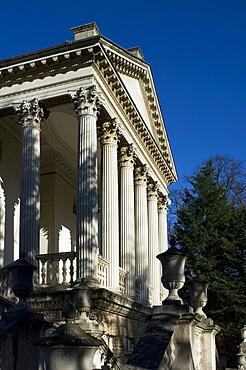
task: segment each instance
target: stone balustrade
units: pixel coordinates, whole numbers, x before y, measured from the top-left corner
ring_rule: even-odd
[[[119,268],[119,282],[120,292],[123,294],[127,293],[125,292],[126,286],[126,280],[127,272],[123,269],[120,267]]]
[[[54,253],[44,254],[40,254],[35,257],[39,263],[39,283],[42,285],[51,285],[64,284],[71,283],[75,281],[75,266],[76,252],[72,251],[70,252]]]
[[[54,253],[44,254],[40,254],[36,256],[39,263],[39,277],[38,281],[40,285],[54,285],[61,284],[65,285],[74,282],[76,279],[76,252],[72,251],[70,252]],[[106,259],[100,255],[98,257],[98,279],[100,283],[103,287],[108,287],[108,278],[109,274],[110,262]],[[127,272],[123,269],[119,267],[119,272],[120,292],[125,295],[125,287]]]
[[[103,287],[107,287],[108,285],[108,274],[110,262],[106,259],[100,255],[98,257],[98,279],[100,283]]]

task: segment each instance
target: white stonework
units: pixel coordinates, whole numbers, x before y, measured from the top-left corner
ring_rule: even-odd
[[[113,120],[108,122],[103,122],[102,127],[101,139],[102,145],[102,155],[103,159],[102,168],[102,254],[110,263],[109,267],[108,282],[108,287],[117,290],[119,289],[119,219],[118,188],[118,177],[117,154],[117,149],[119,133],[119,127],[116,121]]]
[[[160,268],[159,266],[160,264],[156,257],[158,254],[158,210],[157,201],[158,203],[157,194],[157,183],[150,183],[148,186],[147,198],[148,202],[148,257],[149,279],[149,283],[153,290],[153,305],[157,305],[160,304],[160,276],[161,276],[159,272]]]
[[[149,302],[148,289],[149,284],[148,263],[148,221],[147,198],[147,170],[146,166],[142,167],[137,167],[135,173],[135,238],[136,268],[136,276],[140,281],[140,301],[146,304]]]
[[[40,129],[44,114],[43,109],[39,107],[38,99],[34,99],[29,102],[24,100],[21,104],[15,104],[14,108],[19,116],[20,123],[22,126],[22,155],[21,186],[20,193],[21,203],[20,216],[21,220],[20,235],[20,252],[24,252],[28,261],[35,265],[36,263],[35,255],[39,253],[39,238],[40,216]]]
[[[123,269],[127,272],[125,292],[128,296],[134,298],[135,294],[135,238],[134,215],[134,177],[133,173],[134,167],[134,154],[133,145],[131,145],[126,147],[122,147],[120,151],[121,186],[120,189],[120,211],[121,209],[120,218],[120,245],[121,265]]]
[[[88,89],[81,88],[75,94],[71,94],[73,99],[78,117],[78,149],[77,154],[78,158],[77,173],[77,277],[91,277],[97,280],[98,254],[98,194],[97,189],[98,185],[97,176],[97,129],[96,125],[98,109],[101,104],[99,94],[94,86]]]

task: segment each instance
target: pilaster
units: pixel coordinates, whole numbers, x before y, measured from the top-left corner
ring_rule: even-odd
[[[134,180],[135,184],[135,249],[136,257],[135,255],[136,267],[136,276],[140,281],[140,301],[144,304],[149,304],[148,287],[149,282],[148,275],[148,225],[147,202],[147,167],[145,164],[144,166],[135,168],[135,176]]]
[[[78,147],[77,178],[77,213],[76,220],[77,228],[76,232],[77,246],[77,278],[90,277],[97,280],[98,254],[98,203],[97,156],[97,117],[102,101],[101,95],[95,86],[86,89],[81,88],[75,93],[70,94],[75,106],[75,109],[78,116]]]
[[[133,145],[131,144],[127,146],[120,148],[120,164],[121,178],[120,201],[120,247],[121,267],[127,271],[126,282],[126,294],[133,298],[135,295],[135,238],[134,215],[134,180],[133,176],[134,160],[134,154]]]
[[[119,290],[119,229],[118,184],[118,176],[117,153],[118,139],[120,134],[119,125],[116,119],[102,123],[101,131],[102,155],[102,254],[110,263],[109,269],[108,284],[109,287],[115,290]]]
[[[24,252],[26,255],[26,259],[31,263],[36,265],[35,255],[39,253],[39,234],[40,212],[40,129],[44,116],[44,111],[40,107],[37,98],[30,101],[24,101],[19,104],[14,104],[14,108],[19,117],[19,121],[22,126],[22,147],[21,170],[21,178],[20,201],[21,205],[20,210],[20,253]]]

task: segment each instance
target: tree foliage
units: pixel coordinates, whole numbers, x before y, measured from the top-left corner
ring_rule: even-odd
[[[183,190],[181,199],[177,208],[177,218],[173,228],[178,242],[187,256],[186,271],[187,277],[193,277],[199,270],[200,276],[210,281],[208,303],[204,311],[223,328],[219,338],[221,346],[233,351],[232,355],[235,356],[237,349],[232,347],[231,339],[238,333],[237,346],[240,341],[240,330],[246,322],[246,215],[245,203],[236,201],[236,193],[242,195],[244,190],[236,192],[235,180],[230,176],[226,179],[222,173],[226,167],[221,165],[217,157],[208,161],[196,173],[187,179],[191,188]]]

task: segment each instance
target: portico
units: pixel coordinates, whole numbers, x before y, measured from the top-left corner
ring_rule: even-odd
[[[5,80],[18,76],[19,86],[18,93],[14,82],[4,84],[0,110],[7,112],[5,121],[12,121],[7,128],[7,134],[11,134],[12,126],[18,122],[22,125],[22,133],[17,130],[18,146],[22,154],[20,195],[16,192],[16,198],[20,197],[21,214],[20,219],[20,250],[25,252],[31,262],[35,262],[35,255],[42,255],[39,259],[42,263],[42,281],[44,285],[54,281],[65,282],[70,272],[70,279],[87,277],[100,282],[104,286],[114,291],[121,291],[129,297],[145,304],[159,304],[161,298],[160,269],[155,257],[159,252],[167,250],[166,212],[162,212],[159,203],[166,209],[168,204],[167,186],[177,178],[175,168],[149,66],[142,58],[139,49],[128,51],[116,50],[107,39],[103,38],[94,24],[85,25],[93,30],[93,36],[85,38],[85,28],[73,30],[77,37],[73,44],[64,44],[57,54],[43,51],[37,58],[34,54],[30,60],[18,60],[15,65],[1,72]],[[24,76],[20,64],[31,71]],[[11,252],[6,252],[6,261],[11,258]],[[4,189],[6,174],[3,178],[2,189]],[[73,262],[76,250],[76,266]],[[51,266],[55,267],[51,277]],[[23,215],[31,215],[28,219]]]

